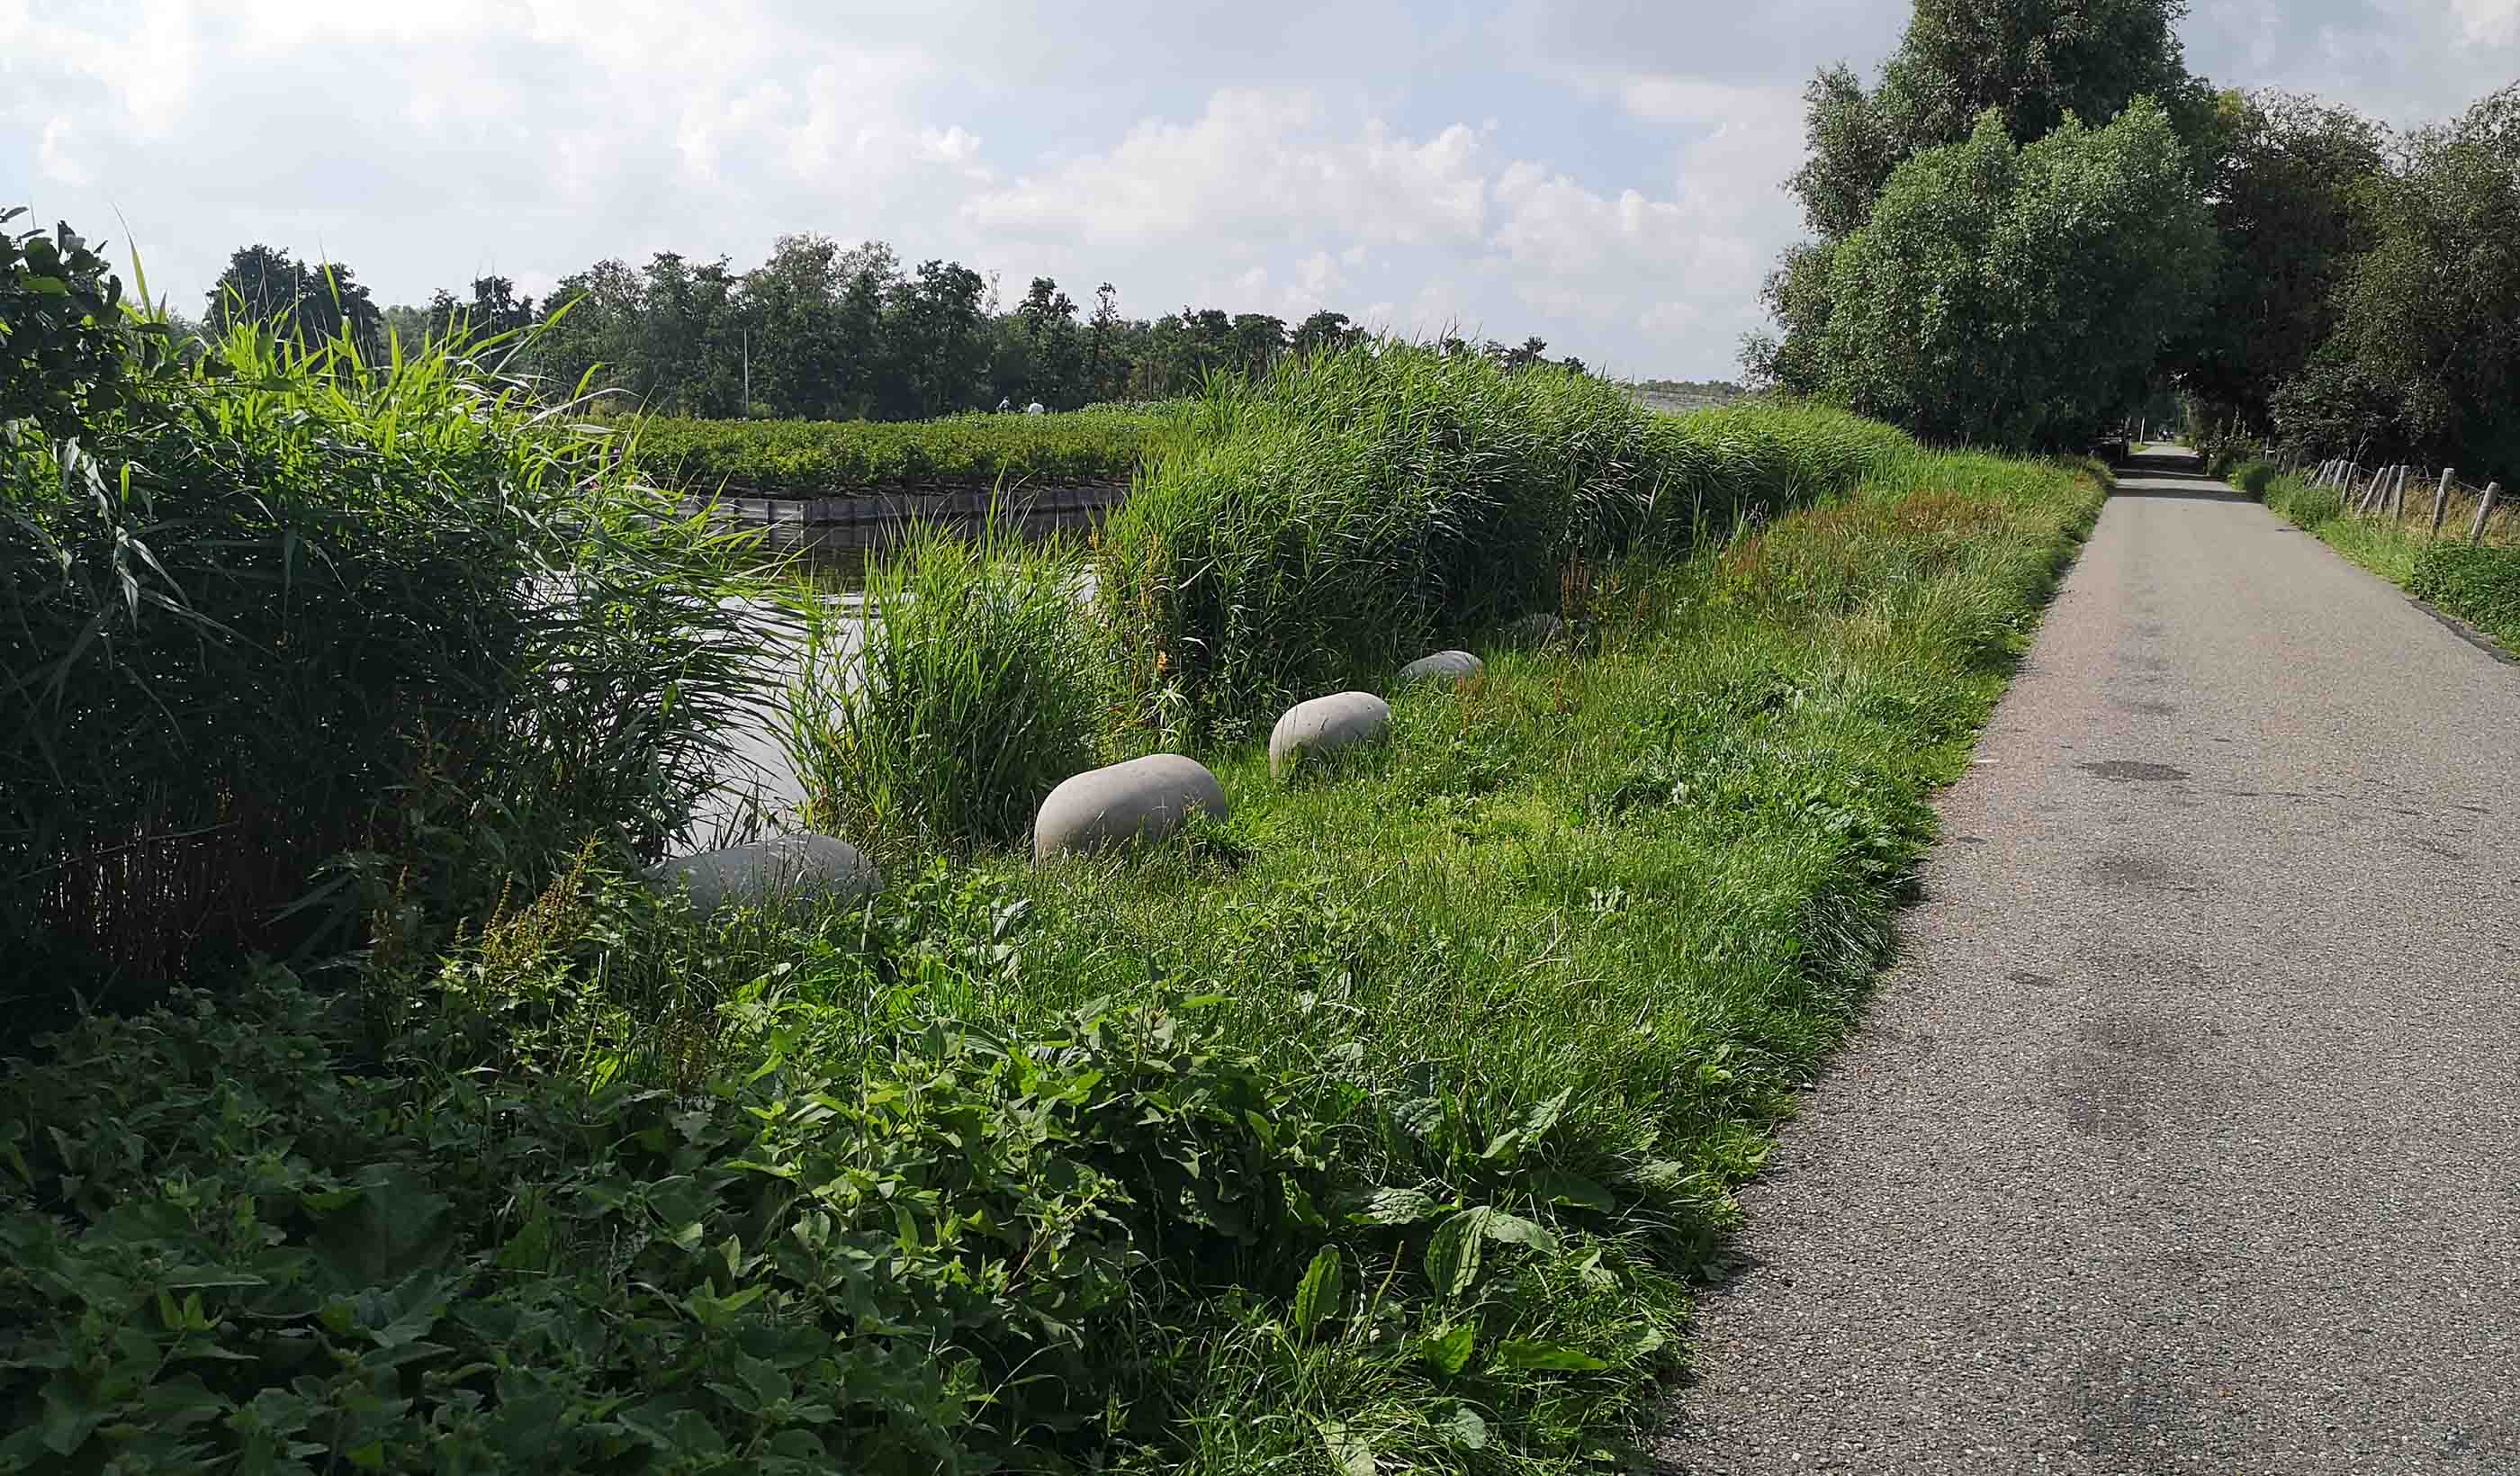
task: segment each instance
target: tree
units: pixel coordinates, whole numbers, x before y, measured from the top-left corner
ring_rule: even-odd
[[[1072,408],[1084,400],[1085,353],[1075,323],[1077,304],[1049,277],[1035,277],[1013,316],[1024,366],[1021,376],[1009,378],[1009,395],[1017,390],[1054,408]]]
[[[229,265],[207,294],[206,318],[213,332],[223,333],[238,322],[255,322],[310,344],[338,338],[344,331],[363,354],[373,357],[382,348],[383,314],[346,264],[337,262],[299,263],[287,250],[256,243],[233,252]]]
[[[1267,372],[1285,348],[1286,331],[1282,321],[1271,315],[1245,313],[1233,316],[1229,335],[1231,365],[1247,378],[1256,379]]]
[[[1522,344],[1505,352],[1504,361],[1508,369],[1518,370],[1546,361],[1548,345],[1546,340],[1535,335],[1526,338]]]
[[[2106,127],[2089,130],[2073,119],[2025,149],[2009,138],[2002,112],[1989,108],[1966,143],[1925,151],[1897,167],[1867,224],[1830,252],[1827,289],[1833,305],[1821,341],[1822,384],[1830,398],[1928,437],[2028,446],[2073,444],[2142,394],[2163,342],[2185,330],[2203,299],[2217,251],[2210,220],[2190,175],[2185,148],[2161,105],[2141,98]]]
[[[1362,335],[1362,331],[1354,328],[1348,315],[1322,308],[1309,316],[1292,332],[1290,347],[1297,353],[1306,353],[1318,348],[1344,346]]]
[[[2095,125],[2112,119],[2138,96],[2151,95],[2168,110],[2198,167],[2210,155],[2215,101],[2206,85],[2188,74],[2174,27],[2185,11],[2185,0],[1917,0],[1899,48],[1884,65],[1879,85],[1868,93],[1853,70],[1841,65],[1822,70],[1806,88],[1807,161],[1788,182],[1820,242],[1830,246],[1861,229],[1895,167],[1918,152],[1969,138],[1983,112],[1994,110],[2007,137],[2024,145],[2045,136],[2071,114]],[[1772,285],[1768,296],[1811,300],[1809,287]],[[1779,270],[1797,270],[1789,258]]]
[[[978,273],[958,263],[932,259],[922,264],[889,303],[883,326],[892,377],[884,398],[894,413],[919,419],[976,407],[987,383],[988,363],[982,298],[987,286]]]
[[[2338,327],[2321,360],[2351,367],[2359,383],[2385,385],[2396,406],[2394,430],[2403,442],[2429,458],[2500,474],[2520,469],[2520,82],[2486,97],[2450,124],[2419,130],[2407,138],[2398,167],[2375,180],[2367,193],[2373,243],[2354,263],[2337,297]]]
[[[735,311],[740,372],[747,362],[750,370],[750,401],[766,405],[776,415],[794,417],[830,415],[841,401],[849,368],[850,347],[840,248],[831,238],[805,233],[781,236],[764,264],[742,276]]]
[[[2224,254],[2209,302],[2195,333],[2171,355],[2187,390],[2218,416],[2235,413],[2248,425],[2266,425],[2272,389],[2303,369],[2335,328],[2337,291],[2373,236],[2364,203],[2385,171],[2382,132],[2353,111],[2272,90],[2252,95],[2225,94],[2221,104],[2221,144],[2207,192]]]

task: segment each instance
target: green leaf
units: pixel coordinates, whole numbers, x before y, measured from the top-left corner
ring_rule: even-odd
[[[1563,1345],[1534,1340],[1507,1339],[1498,1346],[1497,1361],[1502,1367],[1524,1370],[1587,1371],[1604,1368],[1609,1365],[1603,1361]]]
[[[1335,1467],[1345,1476],[1375,1476],[1378,1467],[1373,1452],[1369,1442],[1342,1422],[1324,1422],[1318,1427]]]
[[[1424,1345],[1422,1355],[1426,1364],[1437,1371],[1449,1375],[1457,1375],[1466,1367],[1475,1349],[1476,1335],[1474,1326],[1466,1322],[1448,1326],[1431,1336]]]
[[[1414,1188],[1385,1188],[1375,1192],[1358,1218],[1367,1223],[1385,1226],[1397,1226],[1413,1224],[1430,1217],[1438,1211],[1440,1203],[1422,1190]]]
[[[1556,1243],[1553,1233],[1531,1220],[1490,1209],[1481,1224],[1487,1237],[1504,1243],[1524,1244],[1544,1253],[1553,1249]]]
[[[1556,1125],[1571,1097],[1573,1089],[1569,1087],[1535,1106],[1525,1115],[1520,1130],[1525,1139],[1536,1141]]]
[[[1445,1221],[1430,1239],[1424,1261],[1426,1275],[1439,1293],[1447,1297],[1458,1296],[1471,1284],[1478,1273],[1484,1237],[1483,1228],[1490,1211],[1483,1206],[1462,1210]]]
[[[1453,1415],[1438,1426],[1439,1431],[1457,1448],[1469,1451],[1483,1450],[1488,1442],[1488,1428],[1486,1422],[1477,1412],[1466,1406],[1456,1408]]]
[[[1292,1317],[1297,1337],[1309,1340],[1322,1321],[1335,1311],[1342,1290],[1343,1263],[1336,1246],[1325,1246],[1315,1257],[1299,1284],[1294,1299]]]

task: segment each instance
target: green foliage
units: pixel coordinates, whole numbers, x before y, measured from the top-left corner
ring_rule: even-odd
[[[1643,524],[1678,529],[1858,480],[1828,509],[1740,521],[1738,537],[1686,556],[1651,539],[1600,566],[1588,597],[1597,653],[1496,651],[1481,682],[1401,695],[1386,755],[1288,790],[1252,750],[1211,754],[1237,805],[1242,851],[1231,867],[1188,850],[1040,872],[1000,853],[896,872],[880,898],[698,921],[581,862],[525,905],[499,908],[436,960],[377,961],[362,1011],[309,996],[273,971],[241,995],[80,1026],[0,1086],[0,1462],[33,1471],[294,1463],[394,1471],[1160,1470],[1586,1470],[1635,1451],[1686,1321],[1687,1279],[1713,1265],[1740,1179],[1892,948],[1891,913],[1933,825],[1927,790],[1956,773],[2097,488],[2073,469],[1919,452],[1894,433],[1802,407],[1756,404],[1642,427],[1674,499]]]
[[[2223,96],[2217,132],[2221,141],[2207,194],[2223,254],[2206,308],[2189,336],[2171,352],[2188,391],[2218,414],[2235,413],[2243,425],[2265,426],[2274,386],[2301,372],[2335,326],[2335,291],[2370,240],[2362,198],[2384,171],[2381,129],[2356,112],[2303,96],[2266,91]]]
[[[777,495],[846,494],[871,491],[984,489],[1004,483],[1059,484],[1127,480],[1139,464],[1142,450],[1164,423],[1159,414],[1099,409],[1053,415],[966,415],[925,422],[705,421],[653,418],[641,421],[633,451],[641,470],[660,482],[697,491]]]
[[[372,1470],[827,1471],[934,1471],[1054,1466],[1109,1439],[1115,1384],[1163,1335],[1150,1321],[1176,1296],[1265,1265],[1295,1205],[1320,1194],[1317,1151],[1288,1081],[1264,1074],[1207,1026],[1154,1005],[1073,1014],[1053,1038],[1014,1042],[905,1004],[872,1051],[768,1063],[679,1096],[529,1075],[484,1092],[426,1035],[394,1041],[387,1074],[345,1074],[344,1043],[319,1001],[276,977],[223,1006],[196,994],[129,1021],[92,1020],[56,1044],[53,1064],[17,1063],[1,1099],[0,1323],[11,1353],[0,1378],[0,1461],[15,1470],[300,1468],[312,1458]]]
[[[2446,542],[2429,545],[2416,556],[2407,586],[2413,594],[2514,644],[2513,634],[2520,631],[2520,548],[2469,545]]]
[[[2161,346],[2183,330],[2199,306],[2215,256],[2212,231],[2167,113],[2142,98],[2106,126],[2088,130],[2073,119],[2034,144],[2016,147],[1992,111],[1966,143],[1920,153],[1898,167],[1867,225],[1835,247],[1829,263],[1829,315],[1819,341],[1827,397],[1933,439],[2060,447],[2088,441],[2113,412],[2139,399]]]
[[[2520,176],[2511,163],[2520,154],[2520,82],[2486,97],[2450,124],[2415,131],[2407,141],[2401,167],[2379,178],[2368,193],[2375,243],[2354,265],[2339,301],[2340,321],[2330,351],[2342,374],[2381,388],[2393,403],[2389,422],[2361,427],[2372,439],[2398,439],[2423,457],[2498,476],[2520,467]],[[2353,454],[2350,443],[2302,437],[2297,442],[2306,455]]]
[[[88,418],[105,416],[117,405],[130,379],[163,358],[163,328],[130,319],[121,302],[121,285],[101,255],[64,222],[51,234],[0,230],[0,458],[16,453],[22,435],[56,439],[74,435]],[[0,229],[23,212],[21,207],[0,210]]]
[[[1614,385],[1552,366],[1516,372],[1490,358],[1379,341],[1286,360],[1261,382],[1221,381],[1186,415],[1186,436],[1155,459],[1105,529],[1096,570],[1100,604],[1136,709],[1125,721],[1164,734],[1224,732],[1304,695],[1350,687],[1379,691],[1400,662],[1535,610],[1582,617],[1590,567],[1643,539],[1676,549],[1702,531],[1844,486],[1903,442],[1885,430],[1825,412],[1742,406],[1667,419],[1647,413]]]
[[[156,377],[112,414],[89,413],[79,437],[0,465],[0,935],[8,952],[83,970],[79,990],[174,975],[189,958],[356,941],[374,926],[407,942],[493,897],[509,875],[534,886],[591,839],[651,859],[683,828],[719,768],[727,715],[759,688],[723,600],[742,593],[750,541],[717,532],[622,476],[600,434],[550,432],[521,387],[483,373],[451,344],[374,365],[347,336],[312,346],[245,323],[191,368]],[[12,974],[13,1005],[66,1006],[69,990],[41,965]],[[281,918],[329,861],[338,865],[317,905]]]
[[[2212,99],[2186,69],[2174,27],[2185,8],[2180,0],[1919,0],[1876,89],[1868,94],[1856,73],[1842,65],[1822,69],[1806,89],[1808,159],[1790,181],[1811,228],[1828,246],[1863,227],[1897,164],[1915,153],[1968,139],[1988,109],[2016,145],[2035,142],[2075,116],[2093,126],[2112,120],[2138,97],[2150,96],[2167,106],[2182,137],[2195,147],[2211,133]]]
[[[234,329],[248,327],[312,347],[347,338],[367,360],[385,357],[382,313],[347,265],[332,261],[300,263],[287,250],[258,244],[238,249],[207,295],[205,325],[212,338],[228,336]]]
[[[1058,783],[1092,765],[1100,699],[1095,654],[1078,595],[1083,563],[1065,544],[1034,545],[993,520],[972,538],[938,527],[915,527],[902,547],[870,562],[861,608],[813,607],[787,711],[786,742],[814,809],[846,833],[873,841],[1008,842],[1024,834],[1040,802]]]

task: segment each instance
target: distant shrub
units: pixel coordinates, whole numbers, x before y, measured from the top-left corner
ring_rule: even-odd
[[[639,423],[633,453],[638,468],[658,481],[693,491],[802,496],[875,491],[984,489],[1003,482],[1059,484],[1127,479],[1139,464],[1142,447],[1165,421],[1160,413],[1131,409],[1094,409],[1056,415],[973,414],[911,423],[649,419]]]
[[[2227,472],[2225,477],[2240,490],[2263,501],[2280,473],[2280,470],[2275,463],[2263,457],[2252,457],[2241,461]]]
[[[1290,357],[1258,383],[1221,382],[1184,415],[1184,435],[1154,459],[1105,528],[1097,567],[1102,614],[1138,722],[1167,733],[1211,733],[1345,685],[1379,690],[1399,661],[1528,612],[1557,610],[1588,565],[1648,537],[1674,542],[1845,486],[1908,440],[1896,431],[1838,412],[1755,402],[1669,418],[1648,413],[1615,385],[1549,366],[1511,372],[1480,356],[1451,356],[1385,341]]]
[[[969,537],[936,527],[918,528],[904,545],[869,564],[862,610],[816,606],[788,709],[786,742],[814,808],[842,832],[861,839],[1002,843],[1024,834],[1039,801],[1059,782],[1090,766],[1096,750],[1100,692],[1081,602],[1082,562],[1065,544],[1032,545],[994,522]]]

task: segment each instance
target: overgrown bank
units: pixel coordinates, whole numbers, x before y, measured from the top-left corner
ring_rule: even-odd
[[[2238,465],[2230,473],[2234,484],[2263,499],[2271,509],[2331,545],[2346,557],[2408,590],[2410,594],[2487,633],[2506,650],[2520,654],[2520,543],[2514,542],[2516,524],[2508,508],[2498,508],[2484,521],[2479,542],[2471,546],[2465,535],[2475,520],[2473,502],[2447,510],[2444,532],[2436,534],[2428,520],[2429,498],[2411,497],[2408,516],[2355,513],[2347,493],[2260,460]]]
[[[1853,1015],[1932,812],[2098,493],[2090,471],[1925,450],[1837,416],[1780,408],[1668,426],[1483,381],[1429,393],[1534,397],[1521,419],[1404,403],[1378,483],[1439,513],[1397,544],[1303,539],[1252,490],[1209,489],[1254,532],[1244,569],[1319,579],[1342,557],[1503,592],[1469,617],[1438,604],[1416,634],[1459,633],[1492,658],[1468,686],[1399,693],[1393,741],[1281,786],[1238,733],[1287,683],[1384,679],[1362,605],[1333,624],[1340,663],[1317,671],[1237,657],[1257,678],[1197,699],[1236,818],[1145,856],[1033,869],[986,841],[997,807],[936,808],[878,840],[892,884],[865,906],[790,905],[698,922],[636,881],[649,825],[595,825],[555,861],[560,813],[506,864],[479,841],[513,833],[496,805],[368,833],[464,863],[466,887],[389,894],[375,951],[237,970],[206,958],[166,1009],[91,1020],[12,1067],[0,1095],[0,1400],[12,1468],[502,1470],[1575,1469],[1621,1446],[1680,1346],[1688,1277],[1713,1253],[1769,1125]],[[920,594],[938,660],[894,668],[911,685],[971,681],[947,661],[958,608],[1030,641],[1068,641],[1033,586],[1001,590],[979,560],[959,605],[942,571]],[[984,679],[898,750],[1024,730],[991,700],[1080,711],[1031,671]],[[1538,544],[1469,570],[1428,536],[1495,504]],[[1317,627],[1198,623],[1203,597],[1144,601],[1146,638],[1265,642]],[[509,464],[453,435],[417,483],[495,492]],[[1653,445],[1690,448],[1688,519],[1578,521],[1570,509],[1650,507],[1684,463]],[[676,604],[623,597],[587,617],[672,652]],[[1518,650],[1492,637],[1535,601],[1569,620],[1573,640]],[[1146,745],[1144,692],[1117,682],[1095,741]],[[326,446],[363,447],[365,392],[353,378]],[[1582,457],[1538,435],[1562,418],[1604,427]],[[1184,526],[1148,524],[1130,550],[1179,549]],[[622,653],[562,646],[538,673]],[[1191,559],[1149,590],[1204,589]],[[608,546],[555,539],[556,569]],[[1542,483],[1497,466],[1571,468]]]

